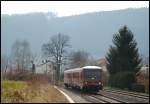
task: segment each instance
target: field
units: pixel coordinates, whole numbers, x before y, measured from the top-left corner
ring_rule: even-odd
[[[36,82],[36,83],[31,82],[17,81],[13,81],[5,80],[7,81],[2,80],[1,83],[1,102],[4,103],[19,103],[17,102],[24,103],[66,103],[68,102],[66,98],[57,90],[52,86],[48,84],[40,84]]]

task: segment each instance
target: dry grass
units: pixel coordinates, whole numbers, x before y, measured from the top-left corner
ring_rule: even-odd
[[[57,90],[52,86],[45,82],[47,81],[42,79],[40,80],[35,78],[35,79],[30,80],[26,82],[14,81],[1,81],[2,86],[1,87],[2,92],[1,93],[1,102],[4,103],[19,103],[17,102],[24,103],[68,103],[68,100]]]
[[[19,81],[10,81],[6,80],[8,81],[1,81],[1,102],[7,102],[5,103],[9,102],[13,102],[16,98],[23,100],[21,96],[19,94],[20,91],[26,88],[27,88],[27,86],[25,82]]]

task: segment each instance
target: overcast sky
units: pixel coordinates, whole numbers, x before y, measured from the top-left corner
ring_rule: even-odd
[[[57,16],[61,17],[62,16],[67,16],[81,14],[89,12],[104,11],[108,11],[121,9],[130,8],[135,8],[148,7],[149,9],[149,1],[1,1],[1,14],[21,14],[35,12],[54,12]]]

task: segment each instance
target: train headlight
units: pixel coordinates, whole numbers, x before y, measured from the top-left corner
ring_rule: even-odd
[[[99,85],[101,85],[101,82],[99,82]]]
[[[87,82],[84,83],[87,84]]]

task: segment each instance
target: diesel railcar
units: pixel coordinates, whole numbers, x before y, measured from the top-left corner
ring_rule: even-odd
[[[102,90],[103,86],[102,82],[101,78],[102,80],[102,68],[97,66],[84,66],[86,67],[72,69],[66,70],[64,72],[64,85],[67,87],[78,88],[82,90],[97,92],[100,90]]]

